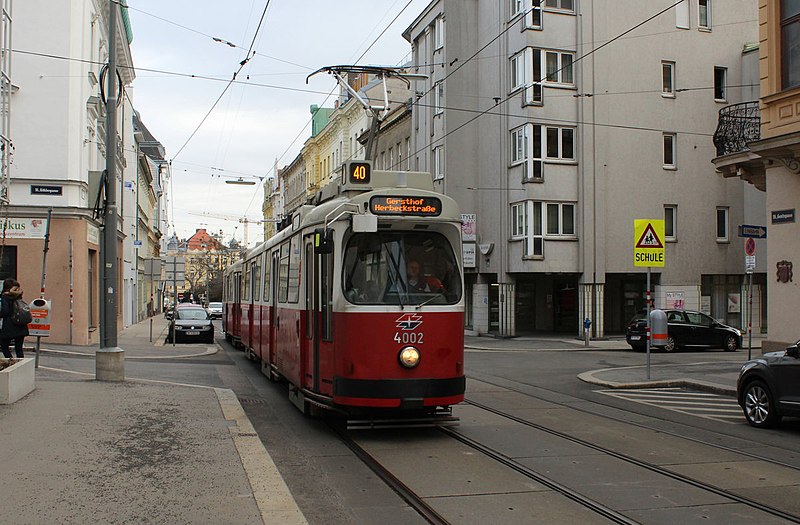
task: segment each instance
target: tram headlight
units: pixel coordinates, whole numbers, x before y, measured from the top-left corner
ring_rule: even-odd
[[[399,360],[402,366],[410,369],[415,367],[419,364],[420,358],[420,353],[415,347],[411,346],[407,346],[402,349],[399,354]]]

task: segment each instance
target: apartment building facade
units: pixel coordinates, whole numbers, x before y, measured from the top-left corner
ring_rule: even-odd
[[[672,2],[548,0],[469,1],[433,0],[403,34],[412,46],[413,73],[426,74],[427,80],[417,83],[412,115],[412,168],[434,172],[437,189],[458,200],[465,218],[467,329],[509,336],[529,332],[581,333],[584,319],[591,319],[593,337],[622,332],[629,319],[645,306],[646,269],[633,266],[634,219],[665,220],[666,266],[652,269],[654,305],[701,310],[734,326],[744,326],[745,257],[735,227],[763,216],[764,200],[753,187],[715,173],[712,137],[720,107],[752,98],[754,89],[739,82],[746,70],[745,46],[758,41],[756,5],[746,1],[686,0],[674,7]],[[763,307],[766,267],[763,260],[756,269],[755,320],[757,329],[767,322]]]
[[[796,312],[800,305],[800,284],[795,276],[797,256],[800,251],[800,227],[797,220],[797,201],[800,196],[800,3],[785,0],[759,0],[759,14],[760,100],[751,103],[730,106],[720,113],[720,125],[717,136],[718,150],[714,163],[723,174],[747,181],[766,194],[766,210],[761,220],[767,230],[765,262],[767,266],[768,309],[770,313],[770,322],[766,340],[762,344],[763,351],[780,350],[800,338],[796,326]]]

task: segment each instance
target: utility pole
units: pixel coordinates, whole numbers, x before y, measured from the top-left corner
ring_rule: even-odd
[[[96,354],[96,379],[104,381],[124,381],[124,351],[117,346],[118,285],[117,280],[117,217],[116,188],[117,178],[116,174],[117,154],[117,106],[119,95],[117,87],[118,82],[116,48],[118,7],[114,0],[108,0],[109,13],[108,20],[108,68],[106,72],[107,88],[106,113],[106,202],[103,225],[102,254],[103,265],[102,272],[102,286],[101,290],[103,315],[100,330],[100,347]]]

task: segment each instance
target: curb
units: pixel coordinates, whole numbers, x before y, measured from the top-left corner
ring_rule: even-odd
[[[612,368],[586,372],[577,375],[578,379],[587,383],[614,389],[633,389],[666,388],[685,387],[716,394],[728,396],[732,397],[736,397],[736,389],[728,386],[710,382],[685,378],[679,378],[667,380],[658,380],[627,382],[618,382],[599,379],[593,374],[603,372],[621,370],[620,368]]]
[[[215,343],[213,348],[209,347],[205,352],[193,354],[187,354],[168,356],[125,356],[125,360],[150,360],[173,359],[197,357],[213,355],[219,352],[219,346]],[[39,349],[42,353],[80,356],[89,357],[94,357],[97,352],[83,352],[42,348]]]
[[[228,428],[249,481],[257,505],[260,511],[264,523],[278,523],[290,525],[307,525],[307,521],[292,495],[269,454],[255,430],[233,391],[229,389],[214,388],[225,419],[233,421],[235,425]]]

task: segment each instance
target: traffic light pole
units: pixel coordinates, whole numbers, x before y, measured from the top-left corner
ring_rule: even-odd
[[[116,188],[117,178],[116,174],[117,156],[117,107],[119,95],[117,87],[118,82],[116,53],[117,19],[118,6],[114,0],[108,0],[109,9],[108,26],[109,55],[106,76],[107,83],[106,114],[106,203],[103,224],[103,233],[101,250],[103,263],[102,272],[101,306],[102,310],[100,333],[100,347],[96,354],[96,379],[103,381],[124,381],[124,351],[117,346],[117,313],[118,309],[117,262],[117,215]]]

